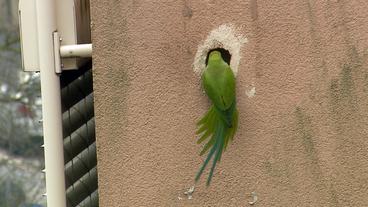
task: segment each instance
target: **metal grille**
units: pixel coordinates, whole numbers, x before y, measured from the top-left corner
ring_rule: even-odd
[[[91,63],[87,63],[84,67],[77,70],[65,71],[64,70],[60,78],[61,82],[61,94],[63,117],[64,156],[65,163],[66,193],[67,203],[68,207],[98,207],[97,165],[95,135],[95,128],[93,104],[93,93],[92,74]]]

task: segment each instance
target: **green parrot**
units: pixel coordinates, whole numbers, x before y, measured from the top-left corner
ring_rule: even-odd
[[[229,140],[232,140],[236,132],[238,124],[238,111],[236,107],[235,78],[234,74],[230,67],[223,59],[219,51],[212,51],[209,55],[207,67],[205,69],[202,75],[202,82],[206,93],[212,103],[211,107],[203,117],[198,121],[196,134],[201,136],[200,137],[197,142],[199,144],[207,140],[207,142],[200,153],[201,156],[209,150],[207,157],[197,174],[194,181],[197,182],[211,159],[214,157],[212,166],[207,181],[207,186],[209,186],[217,163],[221,160],[221,156],[228,144]]]

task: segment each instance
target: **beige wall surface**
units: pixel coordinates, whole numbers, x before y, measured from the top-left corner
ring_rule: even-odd
[[[91,2],[93,47],[95,110],[97,129],[98,164],[100,207],[129,206],[249,206],[252,191],[257,194],[258,200],[254,206],[353,206],[360,207],[368,205],[368,0],[298,0],[292,1],[222,0],[121,0],[109,1],[95,0]],[[209,188],[205,188],[205,175],[196,187],[191,201],[182,193],[193,184],[195,174],[205,158],[198,156],[202,147],[196,144],[195,123],[208,109],[209,101],[202,91],[199,76],[193,72],[192,64],[199,45],[203,43],[209,32],[223,24],[233,24],[248,41],[241,50],[237,79],[237,97],[240,114],[240,126],[235,138],[224,154]]]

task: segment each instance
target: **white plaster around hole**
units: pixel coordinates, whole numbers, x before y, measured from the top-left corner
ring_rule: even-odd
[[[248,42],[247,38],[240,34],[237,28],[236,28],[231,24],[223,24],[211,31],[203,43],[199,44],[196,55],[195,56],[193,65],[193,69],[196,74],[201,75],[206,66],[205,62],[208,52],[212,49],[218,48],[222,48],[228,50],[231,55],[230,67],[233,71],[235,76],[237,75],[239,65],[241,57],[240,51],[243,44]]]

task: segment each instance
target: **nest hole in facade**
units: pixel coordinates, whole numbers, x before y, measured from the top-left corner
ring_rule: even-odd
[[[230,65],[231,55],[229,51],[223,48],[215,48],[210,50],[209,50],[206,57],[205,63],[206,67],[208,65],[208,61],[209,55],[212,51],[218,51],[220,52],[222,57],[227,64]]]

